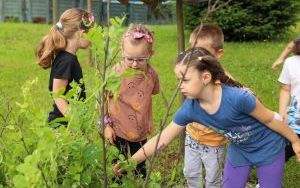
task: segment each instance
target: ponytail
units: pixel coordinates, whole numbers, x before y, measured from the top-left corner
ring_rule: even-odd
[[[37,64],[41,66],[42,68],[46,69],[50,67],[57,53],[62,50],[66,48],[67,40],[73,37],[76,32],[80,30],[86,32],[94,25],[94,20],[93,16],[84,10],[79,8],[72,8],[66,10],[61,16],[58,23],[51,28],[49,33],[43,38],[36,49],[35,54],[37,58]]]
[[[229,75],[225,73],[227,72],[222,71],[224,72],[220,73],[220,75],[218,75],[219,79],[221,83],[226,85],[228,86],[241,88],[244,86],[241,83],[233,79],[232,77],[228,76]]]
[[[42,68],[46,69],[50,67],[51,67],[52,62],[57,52],[65,48],[66,46],[66,40],[62,33],[58,30],[57,26],[53,26],[48,34],[48,35],[45,36],[39,44],[36,50],[37,64],[41,66]]]

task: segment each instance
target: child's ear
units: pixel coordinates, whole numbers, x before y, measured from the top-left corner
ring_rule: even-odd
[[[212,79],[212,75],[211,74],[209,71],[204,71],[202,74],[202,80],[204,85],[208,85],[206,84],[210,83],[211,79]]]
[[[216,56],[219,60],[224,54],[224,50],[223,49],[219,49],[217,50],[216,51]]]

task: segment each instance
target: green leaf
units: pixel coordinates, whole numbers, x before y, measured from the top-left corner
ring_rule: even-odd
[[[13,177],[13,179],[14,187],[19,188],[27,188],[27,184],[28,186],[26,179],[23,175],[17,175]]]

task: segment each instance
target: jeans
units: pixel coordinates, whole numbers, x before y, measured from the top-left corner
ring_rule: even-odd
[[[184,173],[184,175],[187,182],[188,188],[202,188],[204,184],[205,184],[205,188],[220,188],[222,181],[222,175],[224,163],[224,154],[225,146],[220,146],[214,147],[201,144],[192,138],[187,133],[185,143]],[[203,170],[202,165],[205,169],[205,183],[202,182],[203,178]]]

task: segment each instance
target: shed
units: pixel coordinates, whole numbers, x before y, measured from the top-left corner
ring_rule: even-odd
[[[51,0],[26,0],[26,8],[27,12],[26,16],[26,20],[30,22],[37,23],[50,23],[51,19],[51,12],[49,7],[51,7]]]
[[[25,0],[0,0],[0,21],[13,20],[15,20],[23,22],[25,18],[25,11],[24,13],[25,7]]]

